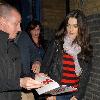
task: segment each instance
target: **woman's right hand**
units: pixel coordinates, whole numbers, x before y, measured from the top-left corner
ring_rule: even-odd
[[[78,100],[74,95],[70,100]]]

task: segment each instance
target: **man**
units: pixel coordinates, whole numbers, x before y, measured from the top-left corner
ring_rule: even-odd
[[[0,4],[0,99],[3,100],[21,100],[21,94],[20,92],[21,88],[25,88],[25,89],[29,90],[33,88],[37,88],[41,86],[42,86],[42,84],[29,77],[24,77],[20,78],[21,70],[20,58],[18,50],[16,45],[15,45],[13,40],[16,38],[18,31],[21,31],[20,25],[21,21],[21,17],[18,11],[13,7],[7,4]]]

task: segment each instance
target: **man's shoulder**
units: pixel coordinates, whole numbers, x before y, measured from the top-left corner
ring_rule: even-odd
[[[0,40],[8,40],[9,35],[8,34],[8,33],[1,31],[0,32]]]
[[[19,34],[19,38],[29,38],[29,35],[24,31]]]
[[[18,43],[26,43],[31,42],[31,40],[29,36],[26,32],[21,32],[18,37],[17,42]]]

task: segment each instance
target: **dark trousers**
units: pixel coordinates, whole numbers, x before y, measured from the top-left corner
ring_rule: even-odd
[[[56,100],[71,100],[69,99],[73,96],[72,93],[70,93],[66,94],[68,93],[64,94],[58,95],[56,97]]]

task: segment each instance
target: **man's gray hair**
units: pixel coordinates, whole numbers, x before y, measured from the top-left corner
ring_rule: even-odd
[[[11,16],[11,11],[14,10],[17,12],[19,11],[14,7],[6,3],[0,3],[0,17],[2,17],[6,18],[10,16],[11,18],[10,14]]]

